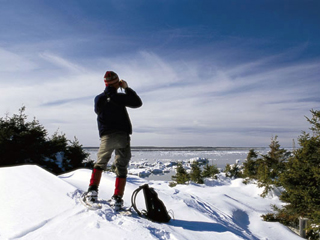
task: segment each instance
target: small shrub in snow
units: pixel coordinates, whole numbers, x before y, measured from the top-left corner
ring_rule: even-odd
[[[190,179],[190,177],[186,170],[184,168],[182,163],[180,161],[177,165],[176,171],[176,175],[172,176],[172,179],[178,183],[176,184],[187,184]]]
[[[204,183],[201,170],[200,167],[200,163],[196,161],[191,164],[190,180],[195,183],[199,184],[203,184]]]
[[[237,163],[230,165],[231,164],[227,164],[225,169],[224,171],[227,177],[232,178],[237,178],[242,177],[242,173],[241,170],[242,168],[238,161],[235,162]]]
[[[206,164],[203,169],[202,176],[204,178],[216,178],[216,175],[220,172],[216,165],[212,165]]]

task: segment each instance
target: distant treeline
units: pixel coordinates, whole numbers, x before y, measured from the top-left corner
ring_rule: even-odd
[[[260,150],[264,150],[267,148],[263,147],[199,147],[195,146],[185,147],[163,147],[145,146],[133,146],[131,147],[132,151],[248,151],[251,149]],[[98,150],[99,147],[84,147],[85,150]]]

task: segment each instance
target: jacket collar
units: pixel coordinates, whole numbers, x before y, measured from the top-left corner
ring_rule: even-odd
[[[115,94],[117,93],[117,89],[113,87],[109,86],[106,86],[105,90],[103,91],[107,94],[109,95],[112,94],[110,95]]]

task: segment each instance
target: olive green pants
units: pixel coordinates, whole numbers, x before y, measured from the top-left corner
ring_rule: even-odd
[[[97,156],[97,161],[94,166],[94,168],[99,168],[105,170],[109,161],[111,158],[113,151],[115,151],[115,162],[114,162],[116,169],[116,173],[117,177],[125,178],[127,175],[127,170],[131,156],[130,137],[127,133],[123,132],[116,132],[114,133],[108,134],[101,137],[101,141],[99,150]]]

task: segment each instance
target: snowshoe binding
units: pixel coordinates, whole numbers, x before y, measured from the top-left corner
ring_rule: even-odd
[[[123,199],[119,196],[113,196],[110,201],[110,206],[115,207],[113,208],[117,211],[119,211],[123,209]]]
[[[86,192],[80,197],[80,199],[81,203],[87,207],[88,209],[93,210],[100,209],[102,207],[98,200],[98,192],[94,190]]]

